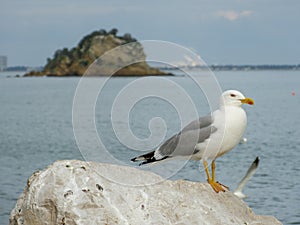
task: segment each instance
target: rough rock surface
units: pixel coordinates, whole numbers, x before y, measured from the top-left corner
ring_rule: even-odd
[[[252,224],[275,225],[281,223],[273,217],[256,215],[245,203],[230,192],[220,193],[215,193],[208,184],[199,183],[181,180],[175,181],[163,181],[160,176],[133,168],[107,164],[70,160],[56,162],[44,170],[36,172],[28,179],[26,188],[11,213],[10,220],[10,225],[21,224],[35,225],[48,224],[128,224],[211,224],[215,225],[220,224]],[[143,186],[142,183],[155,183],[157,184]],[[119,183],[129,183],[133,185],[123,185]]]

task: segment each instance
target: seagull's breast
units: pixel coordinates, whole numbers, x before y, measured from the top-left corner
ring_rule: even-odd
[[[247,117],[245,111],[240,107],[233,106],[231,107],[225,107],[224,114],[223,124],[219,125],[222,126],[220,130],[223,130],[223,138],[219,153],[218,152],[217,156],[220,156],[224,154],[234,148],[240,141],[243,136],[247,123]]]
[[[203,142],[199,143],[194,148],[200,151],[192,157],[197,160],[202,159],[210,159],[212,160],[226,153],[235,147],[240,141],[243,136],[246,127],[247,121],[246,112],[240,107],[232,106],[228,106],[220,110],[215,111],[213,114],[213,126],[217,128],[217,131],[211,134],[211,136]]]

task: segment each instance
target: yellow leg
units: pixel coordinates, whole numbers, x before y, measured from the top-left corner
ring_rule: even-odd
[[[211,165],[212,175],[212,181],[215,182],[215,160],[213,160]]]
[[[211,180],[208,168],[208,164],[207,161],[203,160],[203,163],[207,177],[208,180]]]
[[[203,160],[203,163],[207,177],[207,180],[208,182],[214,190],[214,191],[218,193],[218,192],[223,191],[224,193],[225,189],[223,187],[227,188],[227,187],[215,181],[215,160],[212,161],[212,179],[210,176],[208,168],[208,164],[207,161]]]

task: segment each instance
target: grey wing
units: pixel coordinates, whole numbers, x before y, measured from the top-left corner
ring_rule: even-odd
[[[201,117],[197,120],[195,120],[191,122],[182,129],[180,133],[186,132],[186,131],[198,129],[207,127],[212,125],[213,121],[212,116],[210,115],[206,115],[208,116]]]
[[[173,136],[163,143],[155,153],[155,157],[156,159],[168,157],[179,156],[189,156],[197,152],[195,149],[196,144],[203,142],[210,137],[210,135],[216,131],[218,129],[213,126],[208,126],[201,128],[200,127],[196,128],[195,125],[194,121],[177,134]]]
[[[234,192],[242,192],[243,189],[247,182],[249,181],[256,171],[259,164],[259,157],[255,157],[257,158],[255,159],[246,173],[246,174],[239,183],[238,186]]]

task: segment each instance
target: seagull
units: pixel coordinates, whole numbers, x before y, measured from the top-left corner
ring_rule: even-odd
[[[251,165],[248,170],[246,174],[243,178],[239,183],[237,187],[234,191],[233,194],[242,199],[247,197],[242,191],[247,182],[249,181],[256,171],[259,164],[259,157],[256,157],[256,158]]]
[[[225,191],[228,187],[220,183],[215,180],[215,160],[231,150],[238,144],[243,136],[247,122],[247,117],[245,112],[241,106],[244,104],[254,105],[254,100],[250,98],[246,98],[241,92],[234,90],[226,90],[220,97],[219,109],[218,109],[210,114],[193,121],[186,126],[179,132],[168,139],[155,150],[131,159],[132,162],[143,161],[138,165],[142,165],[179,157],[185,157],[193,160],[202,161],[206,174],[208,183],[209,183],[215,192]],[[208,167],[208,160],[211,160],[211,176]]]

